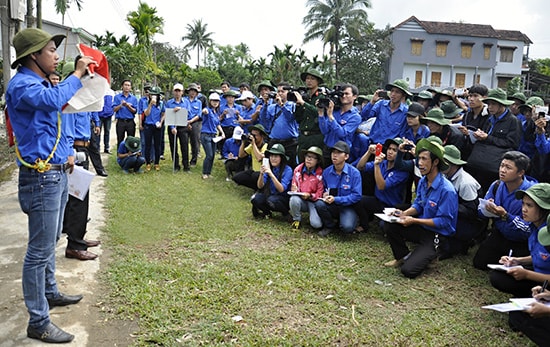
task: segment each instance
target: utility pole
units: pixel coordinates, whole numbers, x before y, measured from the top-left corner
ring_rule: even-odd
[[[1,30],[2,52],[2,58],[3,62],[2,66],[3,70],[3,78],[2,93],[6,91],[7,85],[11,77],[11,70],[10,63],[11,65],[10,54],[10,44],[12,35],[11,34],[12,28],[9,10],[9,0],[0,0],[0,14]]]

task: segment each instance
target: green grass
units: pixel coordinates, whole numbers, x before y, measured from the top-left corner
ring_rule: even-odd
[[[252,191],[227,182],[221,161],[216,160],[213,179],[202,181],[200,165],[192,169],[192,174],[171,173],[169,159],[163,162],[161,172],[152,172],[141,175],[122,175],[111,158],[108,183],[107,208],[109,215],[104,233],[109,239],[105,244],[113,258],[104,272],[110,291],[106,300],[120,319],[138,319],[140,330],[137,334],[136,345],[188,346],[217,345],[256,346],[500,346],[526,346],[529,341],[508,329],[507,315],[480,309],[482,305],[507,301],[509,297],[491,288],[486,273],[473,269],[470,255],[443,261],[415,280],[406,279],[395,269],[384,268],[381,264],[391,259],[390,249],[379,230],[349,238],[335,236],[324,239],[305,229],[299,232],[292,231],[287,223],[279,219],[255,220],[251,217],[249,198]],[[232,321],[234,316],[242,316],[242,322]]]

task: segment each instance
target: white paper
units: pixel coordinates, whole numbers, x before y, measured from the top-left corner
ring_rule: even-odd
[[[221,136],[217,136],[213,138],[213,142],[216,143],[217,143],[223,139],[223,137]]]
[[[288,191],[287,193],[292,196],[293,195],[299,196],[303,196],[307,194],[303,192],[292,191]]]
[[[522,311],[528,309],[530,305],[536,302],[540,302],[533,298],[510,298],[510,302],[491,305],[482,306],[481,308],[494,310],[499,312]],[[544,305],[550,307],[550,303],[544,301]]]
[[[472,130],[468,130],[469,134],[469,137],[472,144],[476,143],[477,141],[477,139],[473,134],[476,132]]]
[[[511,269],[518,268],[523,268],[523,266],[519,265],[512,266],[508,266],[501,264],[487,264],[487,267],[494,270],[497,270],[506,272]]]
[[[177,111],[176,112],[174,108],[165,108],[165,124],[170,126],[187,126],[188,121],[187,116],[188,118],[188,110],[184,108],[182,108]]]
[[[499,217],[499,216],[488,211],[487,210],[486,208],[488,203],[492,203],[488,200],[480,198],[479,201],[479,208],[484,216],[489,217]]]
[[[73,172],[68,175],[68,190],[69,194],[81,200],[84,200],[91,184],[93,177],[96,175],[80,166],[75,165]]]
[[[400,223],[400,218],[396,216],[390,216],[383,213],[375,213],[374,215],[382,220],[386,222],[393,223]]]

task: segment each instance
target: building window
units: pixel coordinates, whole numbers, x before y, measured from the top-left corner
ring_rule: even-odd
[[[436,41],[436,56],[439,57],[446,57],[447,53],[447,51],[448,41]]]
[[[500,62],[512,63],[513,61],[514,48],[510,47],[500,47]]]
[[[466,59],[470,59],[472,56],[472,50],[474,43],[468,42],[463,42],[461,45],[461,58]]]
[[[483,55],[484,60],[489,60],[491,56],[491,50],[492,46],[490,45],[484,45],[484,57]]]
[[[423,42],[419,40],[411,40],[411,55],[420,56],[422,55],[422,50]]]
[[[480,84],[480,76],[479,74],[475,76],[475,84]]]
[[[430,85],[436,87],[440,87],[441,85],[441,72],[437,72],[433,71],[431,73],[431,81]]]
[[[419,88],[422,84],[422,82],[423,72],[421,70],[417,70],[415,73],[415,88]]]
[[[456,73],[455,76],[455,87],[458,88],[463,88],[465,87],[465,83],[466,75],[463,73]]]

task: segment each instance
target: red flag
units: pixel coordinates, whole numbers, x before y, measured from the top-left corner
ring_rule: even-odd
[[[111,92],[110,83],[109,66],[106,58],[103,52],[80,43],[79,48],[82,56],[91,56],[97,63],[97,65],[89,65],[89,74],[83,76],[81,80],[83,85],[64,107],[63,113],[89,112],[100,111],[103,109],[104,96]]]

